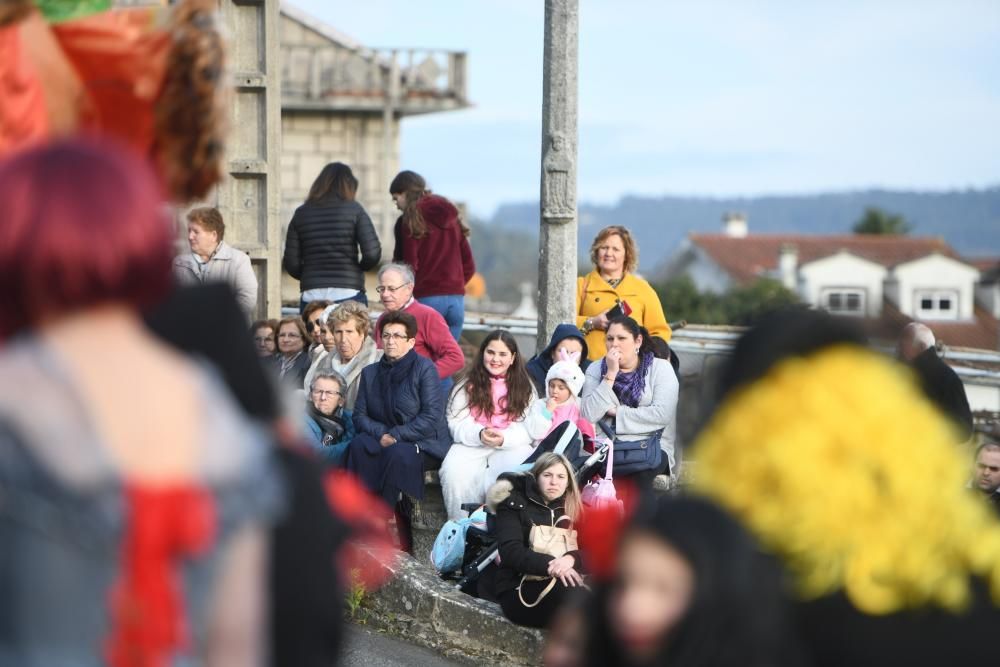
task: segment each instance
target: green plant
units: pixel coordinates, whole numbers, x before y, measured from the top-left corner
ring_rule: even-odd
[[[350,571],[350,586],[345,600],[350,620],[361,623],[365,623],[365,619],[359,617],[359,613],[364,605],[368,592],[363,582],[360,577],[360,572],[357,568]]]

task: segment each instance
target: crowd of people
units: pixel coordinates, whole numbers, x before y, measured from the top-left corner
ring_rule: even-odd
[[[980,444],[971,476],[955,447],[972,433],[967,400],[923,327],[904,330],[899,355],[913,370],[870,350],[863,335],[844,320],[806,309],[775,314],[742,337],[724,374],[713,414],[691,449],[700,466],[689,497],[655,497],[653,477],[677,474],[676,417],[680,380],[663,307],[647,283],[634,274],[638,250],[625,227],[600,230],[592,244],[593,271],[578,279],[578,319],[556,327],[547,346],[528,359],[514,336],[501,328],[485,335],[467,364],[460,340],[463,286],[475,266],[457,209],[412,172],[401,172],[390,191],[400,210],[394,258],[377,272],[380,313],[369,310],[362,275],[381,261],[381,245],[355,195],[358,183],[346,164],[325,167],[289,228],[284,267],[301,278],[300,315],[245,324],[258,301],[249,260],[224,242],[225,224],[216,209],[196,208],[187,215],[190,254],[175,258],[154,175],[130,154],[90,141],[72,141],[27,150],[0,167],[0,197],[11,204],[0,255],[4,279],[0,363],[0,539],[6,548],[0,663],[75,664],[98,649],[109,664],[130,664],[130,656],[203,655],[231,663],[322,664],[337,649],[330,604],[342,585],[332,564],[350,529],[333,499],[355,480],[376,500],[360,502],[372,535],[394,534],[399,549],[412,550],[411,513],[424,494],[426,471],[437,470],[449,520],[485,504],[493,518],[498,560],[488,593],[511,621],[552,630],[545,660],[552,665],[884,665],[886,655],[911,664],[942,664],[956,641],[972,663],[992,658],[988,631],[1000,618],[989,592],[1000,590],[1000,442]],[[586,453],[607,442],[630,454],[606,453],[624,506],[592,504],[575,459],[547,446],[569,429]],[[208,323],[226,334],[206,338],[197,326]],[[108,601],[104,614],[80,613],[100,600]],[[233,290],[202,291],[221,281]],[[95,246],[95,231],[111,241]]]

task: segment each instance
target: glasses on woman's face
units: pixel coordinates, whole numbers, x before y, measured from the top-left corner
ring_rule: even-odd
[[[311,395],[321,400],[323,400],[328,397],[332,397],[341,395],[341,392],[337,390],[324,390],[314,389]]]
[[[283,332],[278,334],[278,338],[293,339],[298,339],[302,338],[301,334],[297,332]]]
[[[390,293],[394,293],[400,289],[410,284],[409,282],[394,286],[379,286],[375,288],[375,289],[378,294],[382,294],[387,291]]]
[[[382,335],[383,340],[389,342],[394,342],[408,340],[411,338],[405,334],[398,334],[390,332]]]

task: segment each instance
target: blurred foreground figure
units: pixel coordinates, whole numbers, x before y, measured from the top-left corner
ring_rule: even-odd
[[[139,310],[163,298],[171,282],[172,230],[162,210],[160,190],[147,164],[113,147],[80,140],[24,150],[0,166],[0,198],[6,209],[0,234],[0,462],[0,664],[25,667],[59,665],[261,664],[267,653],[267,530],[281,497],[266,438],[246,420],[220,380],[203,364],[189,360],[153,336],[140,319]]]
[[[710,502],[701,499],[660,497],[641,506],[622,531],[609,579],[595,589],[595,595],[584,615],[588,626],[579,656],[574,657],[569,638],[579,634],[568,615],[557,619],[546,655],[547,665],[570,667],[574,665],[670,666],[675,667],[786,667],[803,664],[792,630],[789,609],[783,595],[780,568],[776,562],[759,551],[750,536],[730,516]]]
[[[111,0],[3,0],[0,4],[0,156],[34,144],[81,133],[110,137],[126,144],[152,163],[170,199],[180,202],[203,199],[220,179],[226,114],[223,41],[216,22],[216,0],[180,0],[168,8],[151,6],[111,9]]]
[[[996,631],[1000,624],[1000,523],[989,507],[967,489],[968,463],[955,445],[954,427],[924,395],[909,373],[894,361],[869,350],[849,323],[816,311],[788,311],[764,321],[740,339],[723,382],[722,403],[695,444],[692,456],[699,462],[695,486],[732,512],[785,564],[795,581],[799,602],[795,613],[801,636],[816,665],[996,665]]]

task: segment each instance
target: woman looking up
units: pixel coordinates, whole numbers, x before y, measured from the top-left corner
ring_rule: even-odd
[[[449,200],[428,191],[424,178],[412,171],[401,171],[390,184],[390,192],[397,207],[402,213],[395,226],[395,245],[393,261],[409,264],[415,272],[415,283],[413,294],[420,302],[439,312],[446,321],[453,338],[457,341],[461,334],[464,321],[464,303],[465,287],[475,272],[475,264],[468,240],[469,229],[461,220],[457,209]]]

